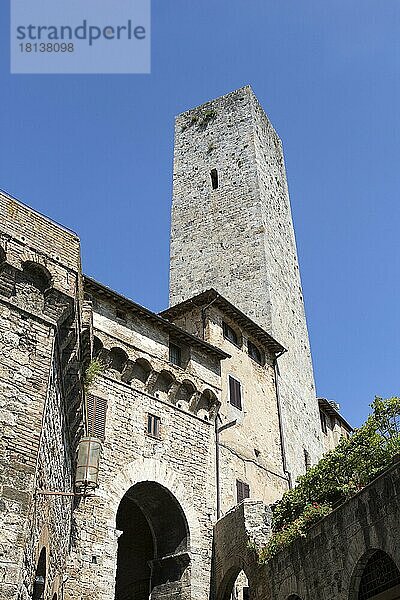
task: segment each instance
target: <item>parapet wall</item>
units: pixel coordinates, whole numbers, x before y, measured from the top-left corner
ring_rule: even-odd
[[[297,594],[303,600],[353,600],[358,597],[358,567],[371,550],[380,549],[387,553],[400,569],[400,549],[399,545],[400,525],[400,462],[398,462],[353,498],[339,507],[319,523],[311,528],[306,538],[297,540],[286,550],[281,552],[267,564],[262,574],[260,592],[263,599],[284,600],[291,594]]]
[[[357,600],[362,571],[369,557],[377,550],[385,552],[400,569],[400,550],[398,541],[400,533],[400,460],[354,497],[339,507],[309,530],[306,538],[300,538],[264,565],[259,564],[255,548],[266,543],[270,535],[270,512],[262,503],[246,500],[222,518],[215,526],[214,597],[218,600],[228,600],[237,575],[242,569],[247,576],[252,600],[286,600],[294,595],[302,600]]]

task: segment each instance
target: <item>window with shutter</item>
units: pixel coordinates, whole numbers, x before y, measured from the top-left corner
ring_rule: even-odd
[[[249,498],[250,496],[250,492],[249,485],[239,480],[236,480],[237,500],[238,504],[244,500],[245,498]]]
[[[229,400],[230,404],[240,410],[242,410],[241,386],[240,382],[231,376],[229,376]]]
[[[86,398],[87,408],[87,421],[88,435],[99,438],[100,440],[104,441],[105,435],[106,415],[107,409],[107,400],[103,398],[98,397],[88,393]]]

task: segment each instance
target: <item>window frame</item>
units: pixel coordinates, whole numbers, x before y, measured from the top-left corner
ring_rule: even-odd
[[[182,347],[181,347],[171,340],[169,343],[169,361],[170,363],[176,365],[174,366],[182,367]],[[176,351],[177,360],[174,360],[174,352]]]
[[[237,331],[230,325],[224,320],[222,320],[222,325],[223,337],[238,348],[241,348],[241,335],[237,333]]]
[[[216,168],[212,168],[214,169],[211,169],[210,174],[212,190],[214,190],[218,189],[219,185],[219,178],[218,171]]]
[[[161,418],[153,413],[147,413],[146,432],[147,435],[155,439],[161,439]]]
[[[251,359],[261,366],[263,366],[265,362],[264,359],[263,353],[261,349],[249,339],[247,341],[247,352]]]
[[[241,381],[237,379],[232,375],[228,375],[229,399],[229,404],[235,408],[236,410],[243,411],[243,401],[242,386]],[[236,401],[235,395],[238,389],[239,395],[238,401]],[[234,386],[237,388],[234,390]]]

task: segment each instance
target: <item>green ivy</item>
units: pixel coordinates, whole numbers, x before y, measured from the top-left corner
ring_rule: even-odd
[[[313,523],[327,514],[336,506],[359,491],[390,465],[394,456],[400,453],[400,398],[396,397],[384,400],[377,397],[371,405],[372,413],[363,426],[356,430],[350,438],[343,438],[335,449],[325,454],[320,461],[303,476],[299,478],[297,486],[285,493],[281,500],[273,505],[273,535],[266,547],[261,550],[259,555],[262,562],[274,556],[278,550],[290,544],[294,539],[306,535],[307,528]]]
[[[93,359],[89,364],[85,372],[84,379],[84,386],[85,392],[89,392],[88,391],[96,379],[103,371],[105,367],[103,363],[97,359]]]

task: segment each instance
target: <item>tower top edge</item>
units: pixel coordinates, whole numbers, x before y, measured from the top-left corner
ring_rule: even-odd
[[[227,93],[217,97],[209,100],[203,103],[188,109],[176,115],[176,119],[182,116],[184,116],[192,112],[208,106],[208,105],[219,104],[224,101],[234,100],[236,96],[238,96],[241,94],[246,94],[249,98],[253,98],[258,101],[256,96],[250,84],[246,85],[231,91]]]
[[[180,123],[185,123],[188,119],[197,117],[202,112],[210,112],[210,114],[222,108],[224,112],[232,107],[249,106],[249,110],[255,115],[266,121],[273,131],[279,141],[281,141],[279,136],[274,127],[271,120],[258,99],[251,86],[249,84],[225,94],[209,100],[195,107],[189,109],[178,114],[175,118],[175,126],[179,126]]]

